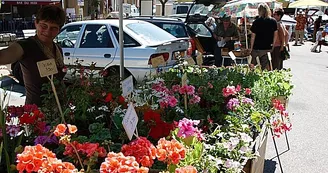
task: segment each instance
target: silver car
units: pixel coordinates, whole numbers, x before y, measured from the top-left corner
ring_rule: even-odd
[[[119,34],[119,22],[116,18],[109,20],[98,20],[82,21],[70,23],[64,26],[61,31],[55,39],[55,42],[59,44],[63,49],[64,58],[65,64],[70,65],[77,60],[83,60],[82,66],[83,65],[89,66],[92,62],[96,62],[96,66],[110,68],[118,68],[120,63]],[[189,45],[188,40],[184,39],[178,39],[160,28],[148,22],[135,20],[123,20],[124,42],[124,64],[127,72],[132,74],[136,80],[141,80],[147,74],[154,72],[156,69],[151,66],[151,59],[162,55],[167,63],[163,68],[167,68],[175,64],[175,56],[176,52],[186,51]]]

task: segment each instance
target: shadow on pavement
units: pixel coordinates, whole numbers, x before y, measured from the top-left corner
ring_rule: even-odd
[[[276,168],[277,164],[277,162],[272,160],[265,160],[263,173],[275,173]]]

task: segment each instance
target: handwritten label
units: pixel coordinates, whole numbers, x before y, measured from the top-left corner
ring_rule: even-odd
[[[131,102],[124,117],[122,123],[123,126],[129,139],[130,140],[131,140],[136,129],[138,121],[138,117],[136,112],[132,103]]]
[[[51,76],[49,75],[57,74],[58,72],[55,61],[55,59],[50,59],[46,60],[37,62],[38,69],[41,77],[42,77]]]
[[[191,58],[187,58],[186,60],[189,66],[190,65],[195,65],[196,64],[193,58],[189,57]]]
[[[185,73],[182,77],[182,86],[188,85],[187,84],[187,74]]]
[[[268,58],[270,62],[272,60],[271,53],[269,52],[267,52]]]
[[[197,63],[198,65],[202,65],[203,63],[203,58],[201,52],[196,58]]]
[[[157,67],[160,65],[165,65],[165,61],[163,55],[161,55],[157,57],[151,59],[152,66],[156,68]]]
[[[232,51],[231,51],[228,53],[232,60],[236,60],[236,57]]]
[[[128,95],[132,93],[134,87],[133,82],[133,77],[131,74],[129,77],[122,81],[122,95],[123,97],[127,97]]]

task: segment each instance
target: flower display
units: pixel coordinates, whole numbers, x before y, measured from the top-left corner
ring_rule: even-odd
[[[61,160],[57,159],[55,154],[46,148],[39,144],[35,146],[27,146],[25,147],[23,152],[22,153],[17,155],[17,165],[16,167],[19,172],[23,172],[26,171],[27,173],[38,172],[43,172],[64,173],[69,173],[78,172],[74,165],[68,162],[62,162]]]
[[[173,130],[174,126],[174,124],[172,123],[167,123],[162,120],[161,121],[160,114],[151,110],[149,110],[144,113],[144,120],[148,125],[150,127],[149,136],[150,136],[155,139],[159,139],[159,138],[168,136],[169,135],[171,130]]]
[[[100,173],[119,173],[123,172],[140,173],[148,173],[149,169],[145,167],[139,167],[139,165],[138,163],[133,156],[125,156],[121,153],[117,153],[109,152],[104,162],[101,164],[100,169]]]
[[[134,156],[139,164],[145,167],[150,167],[153,165],[154,161],[153,161],[156,157],[156,149],[152,143],[144,137],[140,137],[135,140],[131,142],[128,144],[122,146],[121,151],[125,156]]]
[[[76,133],[77,129],[78,128],[74,125],[66,124],[68,125],[62,124],[58,124],[56,127],[55,132],[54,130],[54,135],[57,136],[62,136],[66,134],[68,128],[68,132],[71,134]]]
[[[156,151],[156,155],[159,161],[162,161],[169,164],[178,164],[180,161],[181,160],[185,158],[186,152],[186,148],[181,143],[174,139],[173,139],[170,141],[166,140],[165,138],[161,138],[158,142],[158,145],[156,146],[157,150]]]

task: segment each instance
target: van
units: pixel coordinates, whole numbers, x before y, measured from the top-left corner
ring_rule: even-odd
[[[194,2],[174,2],[173,5],[172,14],[187,14],[193,3]]]

